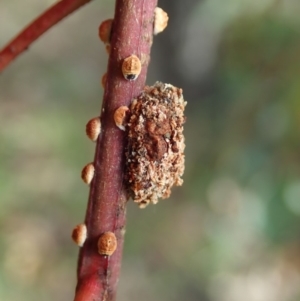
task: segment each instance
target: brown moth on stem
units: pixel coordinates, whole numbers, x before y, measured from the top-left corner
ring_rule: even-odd
[[[144,208],[150,203],[156,204],[159,198],[167,199],[170,195],[172,186],[181,186],[183,182],[181,178],[184,171],[184,152],[185,146],[183,132],[183,125],[185,121],[184,111],[186,104],[183,98],[182,90],[171,85],[158,82],[151,86],[146,86],[143,92],[136,98],[132,102],[130,108],[130,117],[127,125],[128,131],[128,145],[126,151],[126,167],[125,180],[129,195],[133,198],[134,202],[138,203],[140,208]]]

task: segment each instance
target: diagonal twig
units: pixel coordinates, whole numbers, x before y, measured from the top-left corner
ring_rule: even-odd
[[[44,33],[53,26],[70,14],[85,4],[92,0],[62,0],[51,7],[47,10],[30,24],[11,41],[0,51],[0,73],[20,54],[24,51],[37,39]]]
[[[117,0],[116,4],[111,43],[111,47],[103,103],[103,108],[101,112],[101,133],[97,142],[94,160],[95,173],[91,183],[90,192],[85,221],[88,237],[79,254],[78,271],[77,275],[78,279],[75,297],[75,301],[113,301],[116,297],[116,287],[118,282],[125,229],[126,195],[123,185],[123,177],[124,171],[126,134],[115,125],[114,118],[114,113],[120,106],[129,106],[131,100],[139,95],[144,89],[148,65],[150,58],[150,50],[153,38],[153,28],[154,10],[158,0]],[[122,61],[133,54],[140,58],[143,68],[138,78],[134,81],[125,80],[122,73]],[[117,250],[110,256],[103,256],[98,253],[97,244],[99,237],[106,232],[113,232],[117,239]]]

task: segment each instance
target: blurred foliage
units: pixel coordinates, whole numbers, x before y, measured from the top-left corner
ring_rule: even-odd
[[[242,0],[223,1],[219,0],[162,1],[160,5],[170,14],[169,28],[155,39],[148,83],[159,79],[181,86],[188,101],[186,130],[186,169],[184,186],[174,189],[171,199],[141,211],[131,201],[128,206],[128,220],[122,272],[119,290],[119,300],[142,300],[261,301],[296,301],[300,299],[300,217],[300,100],[300,24],[299,20],[300,4],[297,0]],[[0,301],[72,300],[75,287],[77,252],[70,238],[71,228],[84,219],[88,188],[81,184],[79,175],[82,167],[93,158],[94,145],[84,137],[85,122],[99,113],[102,95],[100,80],[106,68],[107,56],[97,37],[97,28],[101,20],[113,16],[113,1],[94,1],[54,28],[36,43],[1,75],[0,181],[1,185],[0,220]],[[0,4],[0,40],[2,45],[54,1],[30,0],[23,4],[16,0],[3,0]]]

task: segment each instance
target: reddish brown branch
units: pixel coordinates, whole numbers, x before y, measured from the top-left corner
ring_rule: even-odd
[[[115,110],[121,106],[128,106],[132,98],[140,94],[145,84],[147,68],[150,58],[150,50],[152,43],[154,10],[158,0],[117,0],[116,5],[111,44],[111,50],[108,67],[106,85],[101,116],[102,130],[97,143],[94,161],[95,173],[90,189],[90,193],[85,221],[88,231],[88,238],[80,252],[78,266],[78,281],[76,292],[75,301],[111,301],[116,299],[116,288],[119,276],[125,227],[125,214],[126,196],[123,184],[125,133],[115,126],[113,115]],[[121,69],[121,64],[124,59],[133,54],[137,55],[141,60],[142,64],[142,70],[137,80],[132,82],[124,79]],[[100,235],[108,230],[116,234],[118,245],[114,254],[109,257],[101,256],[97,251],[97,241]]]
[[[92,0],[62,0],[50,8],[41,15],[29,25],[15,38],[4,47],[0,52],[0,72],[4,70],[15,58],[25,50],[38,38],[45,32],[64,18],[85,4]]]

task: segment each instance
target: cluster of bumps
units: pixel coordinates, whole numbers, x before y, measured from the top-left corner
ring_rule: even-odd
[[[128,133],[128,144],[126,152],[126,185],[128,189],[129,195],[142,208],[146,207],[149,203],[157,204],[159,198],[169,198],[171,191],[171,187],[175,185],[178,186],[182,185],[183,181],[181,177],[184,171],[184,150],[185,146],[183,132],[183,125],[185,121],[184,110],[186,103],[183,98],[182,90],[171,85],[158,82],[155,85],[150,87],[146,86],[142,94],[132,101],[130,109],[130,118],[127,125]]]

